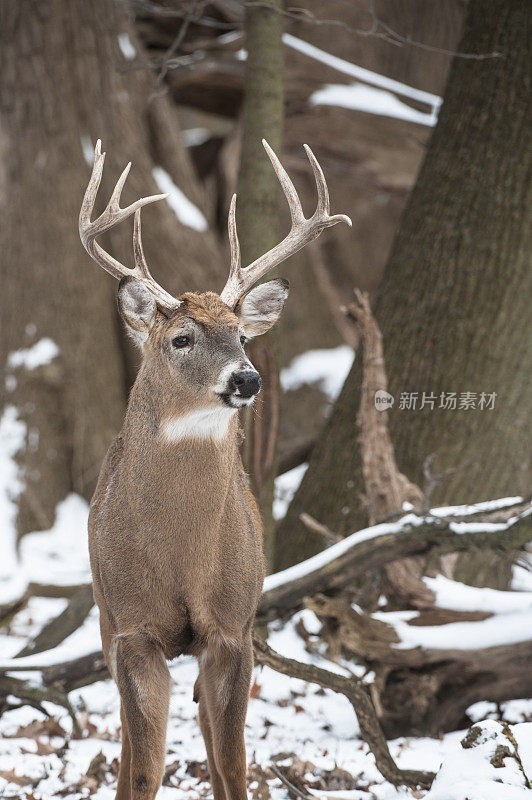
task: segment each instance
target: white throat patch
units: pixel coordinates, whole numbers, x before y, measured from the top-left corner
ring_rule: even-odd
[[[206,440],[210,439],[216,442],[220,442],[227,436],[230,421],[238,409],[221,406],[217,407],[212,407],[193,410],[181,416],[169,418],[163,421],[160,427],[160,434],[166,442],[175,443],[187,438],[193,438],[201,440]]]

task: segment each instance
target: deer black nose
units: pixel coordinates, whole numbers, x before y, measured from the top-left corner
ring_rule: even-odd
[[[259,393],[261,386],[261,379],[259,373],[254,370],[248,369],[232,373],[232,382],[239,395],[245,398],[249,398]]]

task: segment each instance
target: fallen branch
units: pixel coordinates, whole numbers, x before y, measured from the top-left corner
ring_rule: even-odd
[[[430,787],[435,775],[430,772],[400,769],[391,756],[374,707],[367,690],[355,677],[349,678],[313,665],[306,664],[283,656],[273,650],[264,641],[254,638],[253,643],[256,662],[269,667],[280,673],[312,683],[345,696],[351,704],[357,717],[362,737],[366,742],[375,758],[377,767],[385,779],[396,786],[401,785]]]
[[[278,767],[270,764],[269,769],[273,774],[277,778],[284,784],[287,789],[288,793],[291,798],[300,798],[300,800],[314,800],[313,796],[301,790],[290,781],[288,779]]]
[[[12,695],[30,705],[37,707],[42,707],[42,703],[46,701],[62,706],[67,710],[72,720],[74,736],[77,738],[81,738],[81,730],[73,708],[66,693],[55,687],[41,685],[29,680],[24,680],[14,677],[4,675],[0,677],[0,698],[3,699]]]
[[[485,610],[483,590],[478,588],[479,610],[428,609],[400,621],[394,613],[362,614],[344,597],[327,597],[319,594],[307,600],[306,606],[320,617],[346,657],[363,664],[375,673],[372,696],[379,710],[379,720],[387,737],[394,738],[400,735],[417,735],[438,736],[447,731],[459,729],[470,724],[465,711],[477,701],[501,702],[530,696],[532,692],[532,676],[529,666],[532,659],[531,609],[526,606],[530,601],[523,595],[523,610],[496,614]],[[461,590],[458,583],[456,589],[458,599]],[[500,596],[513,595],[500,590]]]
[[[258,620],[263,622],[281,615],[294,612],[302,607],[304,598],[322,592],[335,591],[345,587],[356,578],[395,560],[411,556],[464,552],[472,548],[508,554],[512,554],[532,539],[532,516],[529,509],[524,515],[514,520],[506,527],[486,524],[487,530],[460,532],[460,523],[434,517],[417,517],[412,514],[393,524],[385,523],[355,533],[324,551],[301,563],[266,578],[257,616]]]
[[[94,604],[92,585],[88,584],[79,587],[70,600],[66,608],[55,618],[42,628],[40,632],[17,653],[16,657],[22,657],[43,652],[57,646],[80,626],[85,620]]]

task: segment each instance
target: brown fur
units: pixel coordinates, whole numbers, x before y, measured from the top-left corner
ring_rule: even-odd
[[[206,745],[215,800],[242,800],[246,799],[244,728],[252,668],[251,629],[263,582],[262,529],[257,507],[247,483],[238,449],[238,419],[235,413],[223,442],[187,438],[170,443],[159,436],[161,421],[203,402],[207,371],[219,369],[222,350],[230,360],[236,351],[238,319],[214,293],[183,295],[181,307],[169,320],[157,313],[144,348],[144,360],[131,394],[123,428],[106,455],[90,509],[89,539],[95,598],[100,610],[104,655],[120,690],[122,719],[122,754],[117,793],[118,800],[154,800],[163,775],[170,678],[165,661],[184,653],[197,655],[200,667],[196,690],[201,728]],[[165,350],[170,336],[184,324],[185,318],[201,325],[207,342],[196,385],[171,369]]]

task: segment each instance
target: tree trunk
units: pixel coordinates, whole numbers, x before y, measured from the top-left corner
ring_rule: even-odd
[[[530,188],[531,149],[524,146],[527,135],[527,89],[526,4],[521,0],[472,1],[460,51],[480,53],[499,51],[502,56],[480,60],[454,59],[442,110],[422,169],[402,221],[375,311],[383,334],[390,392],[396,397],[389,424],[400,471],[420,485],[423,463],[429,454],[435,453],[438,470],[459,469],[438,487],[432,500],[454,503],[528,492],[530,484],[530,451],[525,433],[532,423],[532,403],[526,387],[532,358],[528,329],[530,276],[525,257],[530,248],[530,228],[526,212]],[[360,500],[362,482],[355,420],[361,381],[360,365],[355,363],[311,460],[308,471],[279,531],[278,569],[306,557],[323,546],[297,519],[304,510],[331,528],[345,534],[359,527],[365,515]],[[447,410],[438,408],[441,393],[475,392],[478,405],[481,393],[496,394],[494,409]],[[417,410],[400,410],[400,393],[418,393]],[[434,410],[419,407],[423,392],[435,394]]]
[[[247,264],[261,254],[272,248],[279,240],[278,215],[278,181],[260,141],[265,138],[276,153],[280,154],[282,142],[284,89],[283,70],[282,17],[278,10],[282,8],[282,0],[274,0],[269,9],[262,4],[251,2],[246,7],[245,23],[247,56],[242,121],[242,142],[238,184],[237,218],[243,265]],[[272,334],[258,341],[250,350],[251,359],[262,375],[263,387],[253,410],[248,414],[246,460],[251,475],[252,485],[261,509],[264,527],[264,548],[268,569],[272,567],[275,537],[272,507],[279,409],[278,371]]]
[[[4,287],[0,303],[1,326],[0,365],[5,374],[0,384],[0,408],[15,407],[18,420],[25,424],[24,442],[17,455],[22,488],[18,502],[18,531],[50,527],[57,503],[72,489],[87,497],[91,495],[105,450],[120,426],[125,405],[127,376],[124,367],[122,337],[114,308],[116,284],[90,261],[79,241],[76,219],[90,171],[94,141],[100,136],[109,154],[97,207],[103,207],[123,165],[130,159],[135,163],[124,193],[126,200],[158,192],[151,169],[159,163],[151,158],[149,117],[171,119],[166,145],[175,155],[165,161],[176,185],[182,184],[190,200],[200,206],[202,199],[166,97],[148,101],[152,78],[144,72],[130,69],[134,63],[123,55],[118,42],[138,50],[130,18],[113,0],[54,0],[45,4],[30,0],[1,4],[1,33],[0,142],[1,146],[0,201],[3,219],[0,234]],[[145,247],[155,275],[172,292],[220,283],[217,251],[212,234],[180,225],[170,207],[163,203],[145,211]],[[48,338],[48,362],[31,369],[9,354],[34,345]],[[120,258],[131,264],[131,228],[108,234],[105,244]]]

